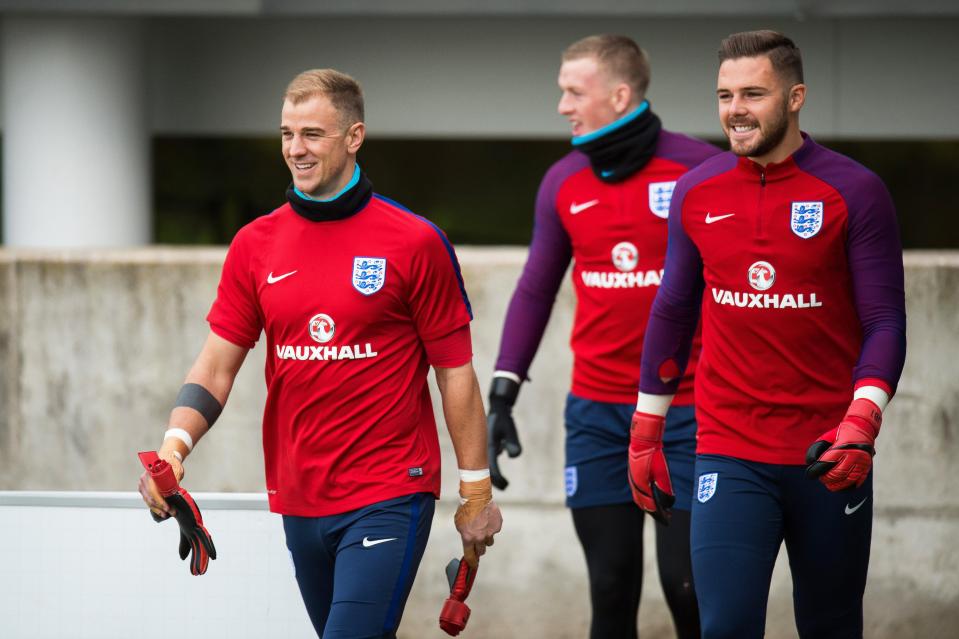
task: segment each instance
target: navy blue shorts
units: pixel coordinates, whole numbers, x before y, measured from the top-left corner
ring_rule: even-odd
[[[635,404],[608,403],[584,399],[569,393],[565,413],[566,431],[565,454],[566,506],[573,508],[632,503],[632,495],[627,481],[628,464],[629,428]],[[664,440],[664,450],[676,499],[674,508],[688,511],[691,507],[696,428],[693,406],[671,407],[667,413]]]
[[[435,497],[428,493],[418,493],[377,503],[360,509],[337,515],[322,517],[283,516],[287,547],[291,554],[299,587],[310,618],[318,636],[324,639],[394,637],[428,539],[435,506]]]
[[[870,549],[872,518],[872,473],[861,487],[847,492],[830,492],[819,481],[806,479],[804,466],[766,464],[716,455],[698,455],[696,462],[697,492],[693,503],[690,538],[694,580],[698,597],[703,637],[747,639],[763,637],[770,580],[781,543],[785,542],[792,574],[795,617],[799,636],[804,639],[861,638],[863,633],[862,606]]]

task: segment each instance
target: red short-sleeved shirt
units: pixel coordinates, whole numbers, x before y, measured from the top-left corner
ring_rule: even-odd
[[[271,510],[285,515],[320,516],[341,513],[387,499],[417,492],[440,493],[440,453],[427,383],[428,362],[423,345],[469,325],[471,313],[455,253],[444,233],[430,222],[375,194],[359,212],[345,219],[316,222],[301,217],[288,204],[240,229],[229,249],[215,301],[207,318],[214,333],[239,346],[251,348],[264,330],[267,339],[266,380],[268,391],[263,420],[266,483]],[[470,362],[468,341],[457,365]]]

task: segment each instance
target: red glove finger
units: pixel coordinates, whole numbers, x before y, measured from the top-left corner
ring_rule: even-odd
[[[471,568],[465,558],[459,560],[453,559],[447,566],[446,571],[451,591],[450,596],[445,602],[440,614],[439,623],[442,630],[452,636],[456,636],[466,627],[470,614],[470,610],[465,601],[472,587],[478,568]]]
[[[806,460],[807,466],[806,475],[810,478],[817,478],[831,491],[839,491],[861,486],[868,476],[872,466],[872,459],[875,454],[874,443],[881,427],[882,415],[877,405],[864,397],[852,402],[845,416],[838,426],[825,433],[808,448]]]
[[[629,467],[628,478],[634,501],[641,508],[663,524],[668,524],[671,513],[670,509],[675,501],[668,469],[662,449],[662,439],[665,426],[665,417],[635,411],[631,424],[628,460]]]

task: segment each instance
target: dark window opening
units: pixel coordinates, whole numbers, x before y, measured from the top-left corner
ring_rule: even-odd
[[[537,188],[545,170],[571,148],[566,140],[458,140],[371,139],[366,141],[358,159],[374,184],[374,189],[440,225],[455,244],[527,244],[531,236],[533,207]],[[279,140],[163,137],[153,140],[154,189],[154,241],[165,244],[227,244],[241,226],[281,205],[290,177],[280,155]],[[896,203],[904,248],[959,248],[959,191],[952,186],[954,167],[959,165],[959,141],[820,141],[865,165],[884,179]]]

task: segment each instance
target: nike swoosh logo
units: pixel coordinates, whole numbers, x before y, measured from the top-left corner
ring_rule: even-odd
[[[279,276],[274,277],[271,271],[269,274],[267,280],[267,284],[273,284],[286,278],[298,272],[295,270]]]
[[[712,216],[708,211],[705,220],[706,224],[712,224],[714,223],[735,215],[735,213],[728,214],[717,216]]]
[[[570,208],[570,214],[575,215],[599,203],[599,199],[595,199],[581,204],[571,203]]]
[[[398,538],[388,538],[375,540],[371,540],[365,536],[362,542],[363,547],[367,548],[375,546],[384,543],[396,540]]]
[[[851,507],[847,504],[845,507],[845,514],[850,515],[856,512],[865,502],[869,497],[865,498],[855,506]]]

